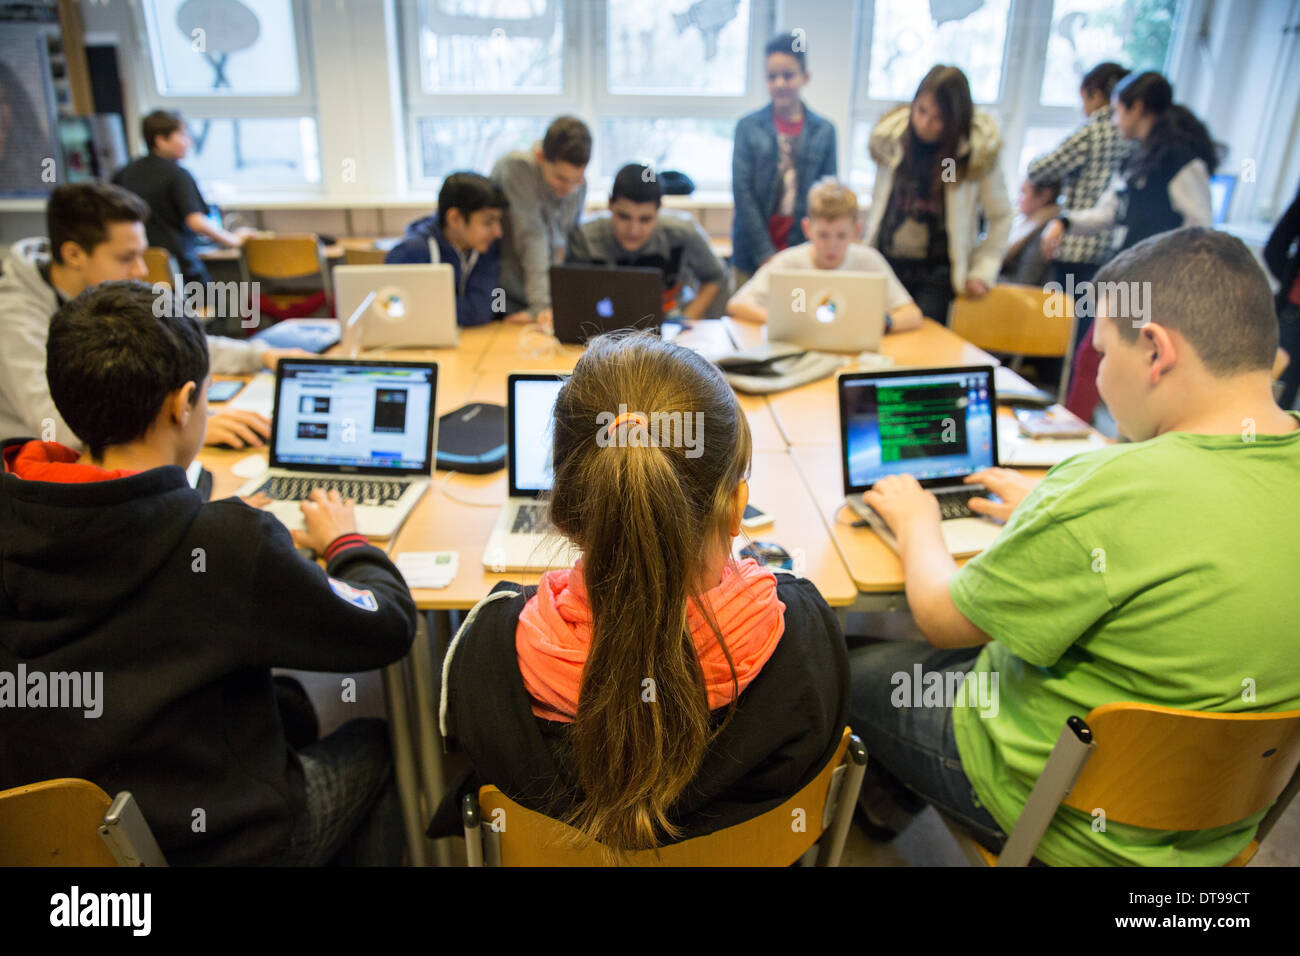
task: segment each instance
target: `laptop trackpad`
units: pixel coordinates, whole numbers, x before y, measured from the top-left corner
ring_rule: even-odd
[[[950,554],[957,557],[976,554],[988,547],[1000,534],[1003,526],[983,517],[950,518],[941,522],[941,532]]]

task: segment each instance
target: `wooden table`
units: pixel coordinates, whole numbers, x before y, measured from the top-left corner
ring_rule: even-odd
[[[832,376],[770,397],[769,401],[778,425],[790,446],[840,444],[836,378]],[[882,340],[881,353],[894,359],[894,367],[914,366],[999,365],[999,360],[974,346],[939,323],[924,319],[922,327],[911,331],[887,334]],[[860,367],[853,362],[845,370]]]

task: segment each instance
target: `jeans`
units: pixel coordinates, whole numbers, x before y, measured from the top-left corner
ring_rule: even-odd
[[[924,316],[945,325],[949,325],[949,309],[955,295],[951,282],[951,267],[946,260],[935,262],[891,258],[887,257],[887,261],[898,279],[912,297]]]
[[[298,752],[306,782],[307,813],[296,823],[293,848],[275,863],[282,865],[401,866],[405,839],[401,811],[392,770],[387,724],[382,719],[354,719],[328,736]]]
[[[898,685],[890,678],[899,671],[912,678],[914,664],[920,663],[922,672],[969,672],[981,648],[937,649],[922,641],[901,640],[876,642],[850,651],[852,693],[850,727],[863,740],[868,756],[868,773],[863,789],[875,778],[875,786],[903,785],[966,828],[982,844],[994,852],[999,852],[1006,835],[978,800],[963,770],[954,735],[951,706],[895,706],[890,699]]]

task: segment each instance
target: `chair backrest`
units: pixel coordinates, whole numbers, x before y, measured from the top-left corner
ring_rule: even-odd
[[[656,849],[628,854],[626,865],[646,867],[765,866],[789,866],[815,845],[829,825],[826,811],[835,772],[845,761],[853,732],[846,728],[832,757],[812,781],[778,807],[735,826]],[[515,803],[494,786],[485,786],[478,791],[482,828],[499,841],[500,866],[604,866],[607,862],[603,849],[592,844],[578,850],[572,846],[573,829],[563,823]]]
[[[96,830],[112,803],[107,794],[95,784],[82,779],[60,778],[0,792],[0,866],[116,866],[117,862]]]
[[[344,260],[346,265],[381,265],[385,263],[386,251],[374,248],[358,248],[347,246],[344,250]]]
[[[979,299],[961,295],[955,300],[950,328],[980,349],[1032,357],[1065,357],[1071,348],[1074,316],[1072,299],[1063,292],[1050,293],[1039,287],[1000,283],[992,287],[987,295]]]
[[[179,268],[174,258],[167,249],[151,246],[144,251],[144,259],[148,271],[147,282],[151,285],[162,283],[169,287],[174,287],[174,276],[179,272]]]
[[[1300,711],[1229,714],[1188,711],[1137,703],[1114,703],[1095,708],[1086,719],[1097,746],[1064,803],[1087,814],[1100,807],[1108,820],[1154,829],[1181,831],[1202,830],[1234,823],[1266,809],[1278,799],[1300,766]]]
[[[324,284],[326,275],[323,248],[318,237],[313,234],[286,234],[273,236],[253,236],[246,239],[241,247],[241,260],[248,278],[289,279],[319,274]]]

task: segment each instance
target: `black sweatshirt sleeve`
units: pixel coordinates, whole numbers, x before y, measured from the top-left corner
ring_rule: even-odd
[[[285,526],[269,515],[261,515],[263,528],[253,566],[250,629],[255,660],[262,666],[328,671],[368,670],[384,666],[402,657],[409,649],[416,629],[416,610],[405,581],[382,550],[359,541],[332,545],[326,571],[299,555]]]

